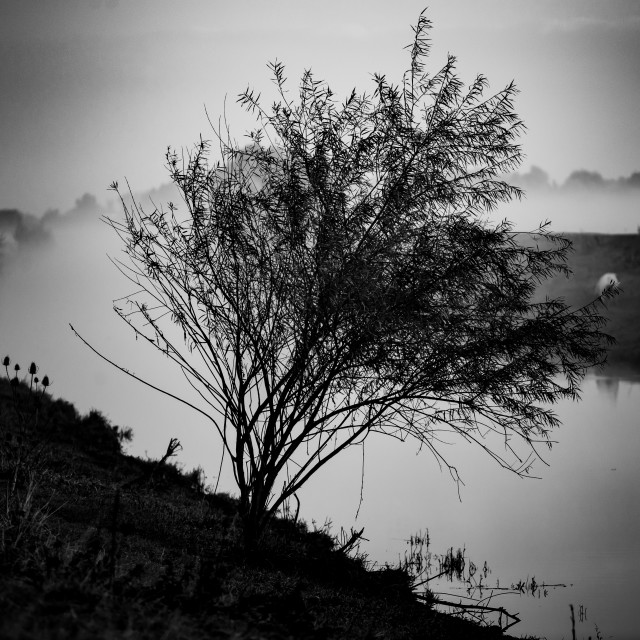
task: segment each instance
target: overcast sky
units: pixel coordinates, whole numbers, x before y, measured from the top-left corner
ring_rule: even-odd
[[[425,0],[396,3],[380,0],[340,2],[175,0],[3,0],[0,24],[0,208],[14,207],[39,215],[51,207],[67,210],[82,193],[91,192],[104,203],[110,181],[127,177],[138,192],[158,186],[167,180],[163,156],[167,146],[187,147],[209,131],[204,108],[216,119],[227,101],[227,116],[239,138],[249,122],[241,119],[235,96],[249,85],[268,92],[268,60],[284,61],[293,90],[303,69],[309,66],[341,96],[352,88],[371,89],[371,73],[380,72],[398,81],[409,60],[404,49]],[[593,1],[433,0],[427,13],[434,23],[432,61],[434,71],[444,63],[447,51],[458,56],[460,73],[467,82],[482,71],[496,92],[514,78],[521,92],[515,107],[529,128],[523,142],[526,155],[524,169],[535,163],[560,182],[574,169],[588,169],[613,178],[640,170],[640,3],[630,0]]]

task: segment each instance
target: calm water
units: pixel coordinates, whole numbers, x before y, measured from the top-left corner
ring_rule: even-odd
[[[521,614],[523,622],[510,630],[513,635],[536,634],[554,640],[571,637],[569,603],[586,608],[586,621],[577,620],[577,638],[595,637],[596,623],[605,638],[640,638],[640,612],[635,610],[636,575],[640,569],[640,383],[611,379],[588,378],[583,385],[584,399],[579,403],[564,403],[556,408],[564,424],[555,434],[556,446],[544,455],[550,466],[539,463],[534,470],[542,480],[522,480],[497,467],[484,453],[455,439],[442,451],[459,469],[465,484],[461,493],[428,453],[417,454],[415,445],[381,437],[367,441],[365,453],[363,503],[357,520],[363,452],[357,448],[337,458],[301,494],[303,518],[322,524],[327,516],[333,520],[335,532],[350,526],[364,527],[368,542],[363,547],[373,561],[395,563],[406,548],[404,540],[417,531],[429,528],[433,552],[444,553],[449,546],[465,546],[470,557],[480,565],[485,559],[502,585],[535,575],[537,581],[574,585],[554,591],[547,599],[505,598],[504,606]],[[181,376],[136,343],[111,311],[111,300],[129,290],[107,259],[95,260],[107,250],[116,256],[118,249],[101,224],[89,243],[85,229],[67,231],[50,244],[19,255],[0,275],[0,325],[3,330],[3,351],[22,362],[33,357],[54,380],[54,395],[75,402],[82,413],[94,407],[106,412],[114,424],[134,426],[135,438],[131,454],[161,456],[170,437],[178,436],[184,448],[182,459],[188,469],[202,463],[210,479],[216,475],[221,447],[209,424],[199,423],[192,412],[115,372],[74,338],[66,323],[71,322],[110,357],[164,388],[180,389]],[[221,484],[221,490],[236,491],[229,473]]]
[[[406,538],[420,529],[430,529],[432,552],[444,552],[448,546],[464,546],[477,565],[486,560],[501,585],[534,576],[538,582],[563,583],[568,587],[551,591],[547,599],[505,595],[501,602],[508,610],[521,613],[522,622],[509,630],[512,635],[534,634],[552,639],[571,638],[570,603],[576,607],[576,638],[596,637],[596,624],[604,638],[640,638],[640,613],[635,609],[637,580],[640,573],[640,434],[640,383],[616,379],[588,378],[583,385],[583,400],[578,403],[566,402],[556,408],[564,424],[555,433],[556,445],[544,454],[549,466],[539,463],[535,470],[543,479],[520,479],[499,468],[477,449],[458,443],[450,448],[450,458],[456,463],[465,482],[459,501],[455,485],[426,452],[416,456],[415,446],[384,439],[368,442],[365,454],[363,502],[358,519],[354,520],[360,496],[361,451],[353,451],[316,481],[303,496],[303,516],[309,521],[313,516],[321,525],[325,515],[333,519],[334,530],[353,525],[364,526],[368,542],[363,547],[372,560],[395,562],[404,551]]]

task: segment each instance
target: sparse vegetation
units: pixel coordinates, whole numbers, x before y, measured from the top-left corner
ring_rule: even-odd
[[[492,583],[489,578],[491,571],[486,561],[480,566],[468,557],[466,549],[450,547],[444,554],[431,553],[429,531],[425,533],[418,532],[407,540],[408,549],[399,565],[412,579],[412,587],[416,593],[416,597],[430,606],[437,606],[453,615],[472,620],[480,624],[497,628],[503,632],[516,625],[521,621],[519,614],[508,611],[500,602],[501,596],[509,594],[528,595],[534,597],[546,597],[551,589],[565,587],[565,584],[554,584],[540,583],[533,577],[504,586],[498,581]],[[438,592],[431,584],[437,581],[453,582],[454,580],[459,583],[462,592],[458,597]]]

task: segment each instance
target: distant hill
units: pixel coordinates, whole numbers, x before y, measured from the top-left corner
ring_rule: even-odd
[[[622,291],[615,299],[609,302],[606,314],[610,320],[604,330],[616,339],[616,343],[610,352],[607,366],[602,373],[614,375],[640,375],[640,234],[617,235],[599,234],[569,234],[563,234],[573,243],[573,250],[568,257],[568,264],[574,274],[568,279],[563,276],[558,276],[545,283],[542,291],[551,297],[563,297],[573,305],[585,305],[596,297],[596,286],[603,273],[615,273],[620,283]]]

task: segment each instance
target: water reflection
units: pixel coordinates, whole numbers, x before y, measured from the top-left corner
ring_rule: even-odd
[[[567,588],[553,590],[547,598],[533,599],[516,596],[506,599],[503,606],[521,613],[522,623],[508,631],[515,636],[530,634],[554,640],[571,637],[569,605],[586,608],[587,619],[576,619],[577,638],[596,637],[596,623],[604,636],[620,639],[637,637],[638,622],[635,610],[635,584],[640,563],[640,435],[637,417],[640,404],[640,384],[631,380],[596,376],[584,380],[582,402],[565,401],[555,408],[563,424],[554,434],[556,445],[544,455],[549,466],[540,463],[534,471],[543,477],[539,480],[521,480],[498,468],[476,448],[456,442],[444,452],[458,467],[465,482],[459,501],[456,487],[428,455],[418,455],[409,443],[396,443],[383,438],[367,442],[364,472],[364,500],[358,520],[354,522],[360,491],[361,451],[336,461],[328,481],[326,475],[310,486],[302,503],[306,520],[332,518],[335,527],[364,526],[369,557],[380,562],[396,562],[406,549],[405,541],[412,533],[429,528],[434,552],[444,553],[449,546],[464,546],[477,564],[487,560],[494,578],[504,585],[534,576],[538,582],[568,584]]]
[[[619,378],[605,377],[596,377],[595,380],[598,392],[608,398],[615,403],[617,399],[619,390],[620,382]]]

